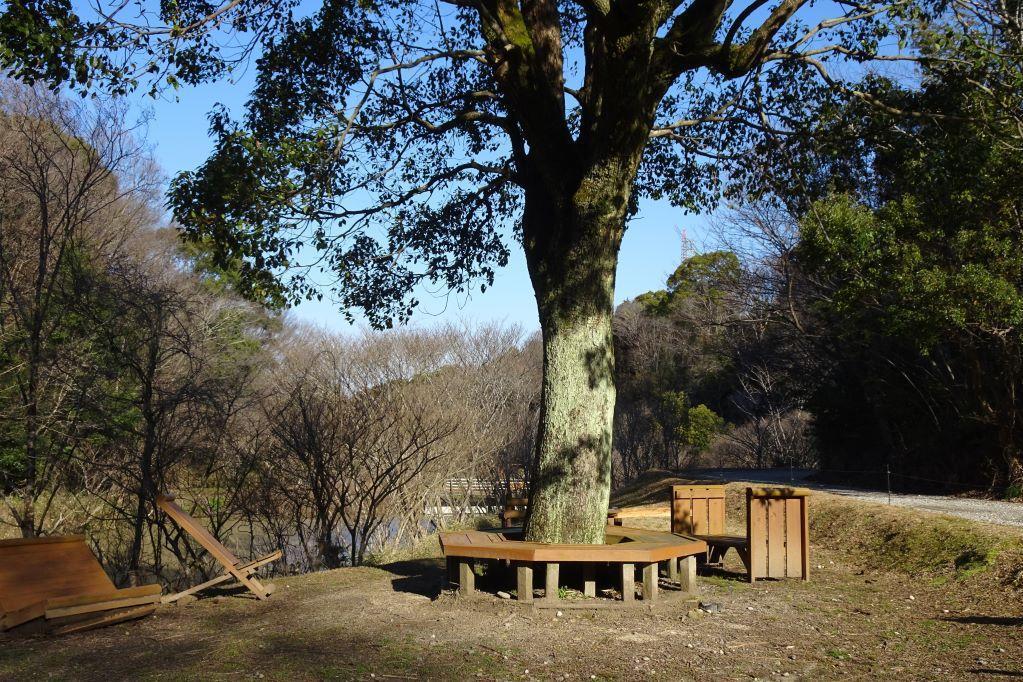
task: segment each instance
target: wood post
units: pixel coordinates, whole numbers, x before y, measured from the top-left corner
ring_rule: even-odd
[[[516,570],[517,574],[517,600],[523,602],[533,602],[533,568],[532,564],[524,563],[519,563]]]
[[[585,563],[583,566],[583,592],[585,597],[593,598],[596,597],[596,572],[594,564],[590,563]]]
[[[459,593],[463,596],[471,596],[475,590],[475,574],[473,570],[473,564],[471,560],[465,559],[459,559]]]
[[[647,563],[643,567],[643,587],[642,591],[644,601],[653,601],[657,599],[658,585],[658,562]]]
[[[679,584],[682,591],[690,593],[695,590],[696,582],[696,577],[697,561],[695,555],[679,558],[680,568]]]
[[[635,566],[631,563],[621,563],[621,591],[623,601],[630,602],[634,600],[635,596]]]
[[[559,564],[549,562],[546,564],[545,581],[545,599],[548,601],[556,601],[559,597]]]

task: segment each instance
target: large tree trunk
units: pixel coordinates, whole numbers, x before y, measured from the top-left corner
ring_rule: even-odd
[[[615,397],[612,323],[615,274],[632,175],[606,171],[590,173],[559,197],[548,187],[527,192],[523,229],[525,250],[538,305],[543,338],[544,365],[539,426],[525,536],[529,541],[595,544],[603,543],[610,489],[611,469],[611,443]]]

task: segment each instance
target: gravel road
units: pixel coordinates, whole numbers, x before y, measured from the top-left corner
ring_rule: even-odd
[[[932,495],[908,494],[895,493],[890,496],[890,504],[930,512],[960,517],[976,521],[1008,526],[1023,527],[1023,504],[1012,502]],[[793,483],[804,487],[881,504],[889,504],[888,492],[853,488],[807,481],[814,472],[810,470],[791,470],[707,469],[697,472],[702,477],[747,481],[756,483],[775,484]]]

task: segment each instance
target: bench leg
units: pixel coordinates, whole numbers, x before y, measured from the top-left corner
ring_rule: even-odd
[[[683,592],[691,593],[695,590],[697,561],[695,556],[687,556],[679,559],[680,569],[679,581],[680,587]]]
[[[459,561],[459,593],[463,596],[471,596],[475,591],[475,574],[473,570],[473,563],[469,560],[463,559]]]
[[[523,602],[533,602],[533,568],[531,564],[526,564],[522,563],[517,565],[517,600]]]
[[[669,580],[673,583],[679,583],[679,559],[674,557],[673,557],[668,560],[668,574]]]
[[[643,597],[644,601],[654,601],[657,599],[658,587],[658,562],[653,562],[643,565]]]
[[[585,597],[594,598],[596,597],[596,573],[595,566],[591,563],[586,563],[583,567],[583,592]]]
[[[621,578],[621,588],[622,598],[624,602],[632,602],[635,598],[635,566],[631,563],[623,563],[621,566],[622,577]]]
[[[547,563],[545,574],[545,600],[549,601],[556,601],[559,597],[559,563]]]

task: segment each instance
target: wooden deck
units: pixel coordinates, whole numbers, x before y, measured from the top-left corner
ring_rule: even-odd
[[[440,534],[441,546],[448,560],[450,580],[458,583],[461,594],[471,594],[475,588],[474,561],[515,563],[517,575],[518,597],[520,601],[533,601],[533,573],[535,565],[543,566],[546,573],[545,594],[548,601],[556,600],[560,583],[560,565],[582,565],[584,596],[594,597],[596,593],[596,567],[617,564],[620,577],[619,585],[623,601],[634,600],[635,572],[637,565],[642,571],[643,598],[650,601],[657,598],[660,565],[664,565],[669,580],[678,584],[683,591],[690,592],[695,580],[695,556],[707,553],[707,543],[697,538],[655,530],[608,525],[603,545],[552,544],[521,541],[521,529],[498,529],[487,531],[446,532]]]

